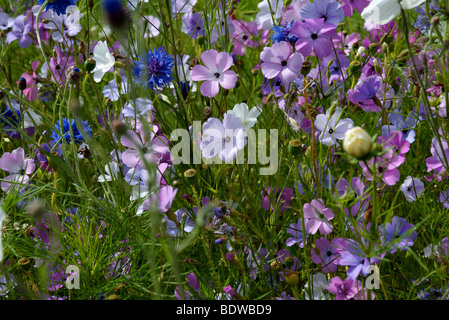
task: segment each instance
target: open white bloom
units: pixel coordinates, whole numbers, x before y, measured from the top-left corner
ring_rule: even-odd
[[[1,206],[0,207],[0,263],[3,259],[3,255],[2,238],[2,226],[3,222],[6,217],[6,215]]]
[[[148,26],[145,32],[144,37],[147,38],[152,38],[158,36],[160,33],[159,29],[160,27],[160,20],[156,17],[150,15],[145,17],[147,18],[142,20],[145,22],[148,20]]]
[[[345,152],[354,157],[359,159],[364,157],[368,155],[371,151],[373,144],[371,136],[364,129],[360,127],[354,127],[346,132],[344,137],[343,148]]]
[[[42,119],[37,113],[32,110],[28,110],[24,112],[24,129],[36,126],[34,124],[34,122],[37,126],[41,124],[42,123]]]
[[[403,9],[412,9],[424,3],[426,1],[424,0],[374,0],[362,11],[361,15],[366,22],[379,25],[383,25],[391,21],[400,14],[401,10],[401,5]]]
[[[311,292],[312,290],[313,297],[310,297],[307,289],[310,287],[309,283],[308,281],[305,285],[306,290],[305,291],[305,296],[306,300],[327,300],[329,299],[329,295],[326,291],[331,281],[326,279],[326,276],[322,273],[318,273],[314,275],[313,275]]]
[[[226,112],[225,115],[228,114],[232,114],[239,118],[242,122],[243,126],[243,128],[245,131],[249,129],[254,126],[257,122],[257,118],[261,113],[261,112],[258,107],[253,107],[249,112],[249,106],[245,103],[239,103],[241,104],[236,104],[233,109]]]
[[[106,174],[102,175],[99,176],[98,181],[98,182],[102,182],[115,180],[118,178],[118,174],[120,171],[120,169],[118,163],[114,162],[109,162],[109,163],[105,165],[105,168]]]
[[[256,20],[259,26],[262,25],[266,30],[270,30],[273,26],[273,20],[275,21],[281,17],[283,5],[283,0],[264,0],[257,5],[260,10],[256,15]]]
[[[115,62],[115,59],[109,51],[106,41],[99,41],[94,49],[94,58],[96,61],[96,65],[93,71],[94,77],[95,82],[100,82],[102,79],[105,73],[109,71],[113,66]]]

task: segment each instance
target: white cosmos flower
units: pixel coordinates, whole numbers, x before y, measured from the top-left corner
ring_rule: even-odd
[[[102,79],[105,73],[109,71],[113,66],[115,62],[115,59],[109,51],[106,41],[99,41],[94,49],[94,59],[96,60],[96,64],[95,68],[92,72],[94,73],[94,78],[95,82],[100,82]]]
[[[424,0],[373,0],[363,11],[361,14],[366,22],[374,24],[383,25],[391,21],[400,14],[401,10],[401,5],[403,9],[412,9],[424,3],[426,1]]]
[[[115,180],[118,178],[118,174],[120,171],[120,169],[118,163],[114,162],[109,162],[109,163],[105,165],[105,168],[106,174],[102,175],[99,176],[98,181],[98,182],[102,182]]]
[[[258,107],[253,107],[250,112],[247,103],[239,103],[241,104],[236,104],[233,109],[226,112],[225,115],[228,114],[232,114],[239,118],[242,122],[243,126],[243,128],[245,131],[249,129],[254,126],[257,122],[257,118],[261,113],[261,112]]]
[[[283,2],[282,0],[264,0],[257,5],[260,10],[256,15],[256,20],[259,26],[262,25],[266,30],[270,30],[273,25],[273,19],[275,21],[280,18],[282,14]]]
[[[28,110],[24,112],[24,126],[25,130],[27,128],[34,127],[33,121],[37,126],[41,124],[42,122],[42,118],[36,113],[32,110]]]

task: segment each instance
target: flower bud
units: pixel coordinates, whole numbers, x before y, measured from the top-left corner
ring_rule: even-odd
[[[292,267],[294,263],[294,259],[291,257],[286,257],[284,261],[284,263],[287,268],[291,268]]]
[[[371,151],[373,144],[372,138],[363,128],[359,127],[355,127],[347,131],[344,138],[343,144],[343,148],[345,152],[357,159],[362,159],[367,156]]]
[[[96,64],[96,60],[92,58],[88,58],[87,60],[86,58],[86,62],[85,60],[84,66],[87,72],[92,72],[95,68]]]
[[[121,121],[116,119],[117,120],[113,120],[112,125],[112,127],[115,132],[118,136],[122,136],[127,133],[127,128],[126,124]]]
[[[311,60],[307,60],[303,62],[302,66],[301,73],[303,76],[308,76],[306,75],[310,72],[312,65],[310,61]]]
[[[297,155],[302,152],[302,145],[300,141],[296,139],[292,140],[290,140],[288,146],[288,151],[293,155]]]
[[[71,67],[67,68],[66,75],[69,82],[73,84],[77,82],[78,82],[81,77],[81,73],[79,69],[75,66],[69,66]]]
[[[26,79],[23,77],[22,77],[19,79],[18,86],[21,91],[25,90],[27,86]]]
[[[294,273],[291,273],[286,276],[286,281],[291,287],[295,287],[297,286],[299,282],[299,278],[298,274]]]
[[[187,181],[190,183],[194,182],[196,179],[196,175],[197,173],[195,169],[189,169],[185,171],[184,174],[183,174]]]

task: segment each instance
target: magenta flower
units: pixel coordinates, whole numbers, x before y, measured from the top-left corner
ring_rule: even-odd
[[[26,159],[25,156],[24,150],[21,146],[18,149],[14,150],[10,153],[9,152],[5,152],[0,159],[0,169],[8,172],[11,174],[3,179],[12,182],[1,181],[1,190],[6,191],[10,188],[11,184],[17,183],[14,188],[16,190],[21,190],[25,188],[19,184],[26,184],[29,179],[29,175],[33,173],[35,169],[35,163],[33,159]]]
[[[234,43],[233,53],[236,55],[241,56],[245,54],[245,47],[258,47],[259,43],[255,38],[259,33],[256,22],[249,22],[237,20],[232,20],[233,24],[235,28],[235,30],[232,36]]]
[[[271,211],[278,207],[278,213],[281,213],[287,209],[291,200],[293,197],[293,189],[289,188],[285,188],[283,191],[280,187],[275,189],[276,194],[271,194],[271,187],[267,187],[261,194],[262,198],[261,207],[267,211]]]
[[[191,80],[196,81],[204,81],[200,87],[200,92],[205,96],[211,98],[215,96],[219,93],[219,86],[222,86],[223,88],[228,90],[234,88],[237,81],[237,76],[234,71],[228,69],[232,66],[233,60],[231,56],[226,52],[222,52],[218,53],[216,50],[212,49],[201,53],[201,59],[205,66],[197,65],[192,69]]]
[[[301,21],[296,21],[292,27],[291,34],[298,37],[295,48],[305,56],[310,56],[314,50],[317,58],[322,58],[328,56],[333,53],[333,44],[331,40],[332,38],[336,37],[336,26],[329,23],[324,23],[324,19],[304,19]]]
[[[121,142],[124,146],[130,148],[123,152],[122,157],[123,163],[130,167],[134,168],[138,165],[144,168],[145,164],[140,153],[143,152],[143,157],[148,163],[154,162],[168,152],[169,152],[168,139],[163,135],[157,135],[159,128],[155,125],[153,125],[153,131],[148,133],[144,129],[141,125],[137,125],[137,130],[138,134],[132,130],[128,130],[126,135],[122,136]]]
[[[71,56],[66,56],[64,52],[58,49],[56,49],[56,59],[52,57],[50,60],[49,64],[53,74],[56,79],[52,79],[52,80],[61,84],[63,83],[66,78],[66,72],[69,67],[77,65],[73,57]]]
[[[345,16],[349,17],[353,15],[353,10],[356,9],[358,13],[362,13],[363,9],[369,5],[370,1],[368,0],[341,0],[341,8],[343,9]]]
[[[36,70],[39,65],[39,60],[38,62],[37,60],[32,62],[31,66],[33,71],[33,74],[31,75],[27,73],[23,73],[22,76],[26,81],[26,88],[27,89],[23,90],[23,95],[28,98],[27,99],[28,101],[32,101],[36,99],[38,97],[38,93],[39,89],[36,85],[38,76],[36,74]]]
[[[261,61],[262,59],[261,70],[264,76],[268,79],[272,79],[277,77],[286,85],[292,82],[298,78],[304,59],[303,55],[297,52],[292,54],[293,49],[289,42],[283,41],[274,44],[270,47],[265,47],[260,56]]]
[[[311,234],[315,234],[319,230],[321,234],[326,235],[332,232],[333,226],[328,222],[334,218],[334,213],[329,209],[324,207],[324,203],[322,199],[314,199],[309,203],[305,203],[303,207],[304,217],[309,219],[306,224],[306,230]]]

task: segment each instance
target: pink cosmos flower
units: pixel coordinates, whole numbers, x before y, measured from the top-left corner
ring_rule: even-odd
[[[3,179],[12,182],[1,181],[1,189],[6,192],[10,187],[12,183],[17,183],[14,188],[16,190],[22,190],[25,188],[19,184],[26,184],[29,179],[29,175],[33,173],[35,169],[35,163],[33,159],[25,159],[25,155],[24,150],[21,146],[18,149],[14,150],[10,153],[9,152],[5,152],[0,159],[0,169],[4,170],[12,174]]]
[[[329,209],[324,207],[324,203],[322,199],[314,199],[309,203],[305,203],[303,207],[304,217],[309,219],[306,224],[306,230],[311,234],[315,234],[319,230],[321,234],[326,235],[332,232],[333,226],[328,222],[334,218],[334,213]]]
[[[262,59],[261,69],[264,76],[268,79],[272,79],[277,77],[286,85],[292,82],[298,78],[304,59],[303,54],[296,52],[292,54],[293,47],[287,41],[282,41],[274,44],[270,47],[265,47],[260,56],[261,61]]]
[[[196,81],[204,81],[200,87],[200,92],[205,96],[211,98],[215,96],[219,93],[219,86],[222,86],[223,88],[228,90],[234,88],[237,81],[237,76],[234,71],[228,69],[232,66],[233,60],[231,56],[226,52],[222,52],[218,53],[216,50],[212,49],[201,53],[201,59],[205,66],[201,65],[197,65],[192,69],[191,80]]]

